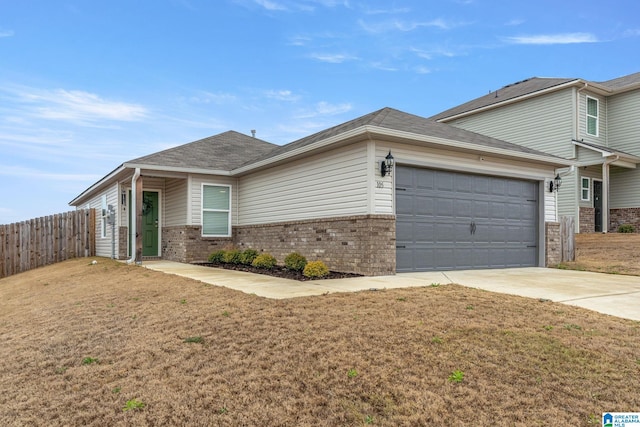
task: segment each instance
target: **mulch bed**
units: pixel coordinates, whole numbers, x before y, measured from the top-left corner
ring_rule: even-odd
[[[197,265],[233,270],[266,275],[288,279],[301,281],[335,279],[344,278],[363,277],[359,274],[349,273],[330,271],[329,275],[322,278],[310,278],[306,277],[299,271],[294,271],[282,266],[277,266],[270,270],[267,269],[244,265],[239,265],[224,263],[197,263]]]

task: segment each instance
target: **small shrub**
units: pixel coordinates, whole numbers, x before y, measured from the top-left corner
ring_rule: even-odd
[[[226,251],[224,250],[220,250],[213,252],[209,257],[209,262],[216,263],[220,263],[224,262],[224,258]]]
[[[353,369],[349,369],[347,373],[348,378],[354,378],[359,375],[358,374],[357,370],[352,368]]]
[[[223,257],[223,261],[224,263],[233,264],[241,264],[241,259],[242,255],[241,251],[235,249],[233,250],[226,251]]]
[[[284,262],[286,267],[291,270],[296,271],[303,271],[307,263],[307,259],[302,255],[296,252],[293,252],[286,256]]]
[[[621,233],[635,233],[635,228],[633,225],[629,224],[623,224],[618,227],[618,232]]]
[[[271,255],[267,253],[264,253],[257,256],[252,263],[252,266],[259,268],[272,269],[276,266],[277,262],[276,258]]]
[[[312,278],[321,278],[329,275],[329,270],[325,263],[321,261],[311,261],[304,267],[303,274],[305,277]]]
[[[258,255],[258,251],[254,249],[247,249],[242,252],[241,257],[241,264],[246,265],[252,265],[253,262]]]

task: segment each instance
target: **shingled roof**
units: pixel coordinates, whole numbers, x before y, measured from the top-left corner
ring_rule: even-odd
[[[584,83],[594,85],[604,92],[609,92],[613,94],[636,86],[640,87],[640,73],[636,73],[610,80],[601,82],[593,82],[577,78],[546,78],[534,77],[511,84],[493,92],[452,108],[430,117],[433,120],[442,121],[455,116],[495,105],[506,101],[513,100],[526,95],[534,95],[539,92],[570,83]]]
[[[438,138],[472,144],[482,147],[492,147],[522,153],[553,157],[546,153],[462,129],[419,116],[400,111],[389,107],[381,109],[290,143],[276,148],[263,156],[245,163],[245,166],[261,160],[265,160],[348,132],[366,126],[404,132],[422,136]]]
[[[233,131],[228,131],[223,133],[192,142],[125,162],[127,164],[172,167],[189,169],[232,170],[252,159],[260,157],[273,150],[277,145]]]
[[[557,78],[544,78],[534,77],[529,79],[523,80],[506,86],[500,89],[440,113],[429,118],[433,120],[439,120],[469,112],[523,96],[548,89],[574,81],[578,81],[578,79]]]

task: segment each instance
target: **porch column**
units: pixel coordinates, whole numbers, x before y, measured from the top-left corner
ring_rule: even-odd
[[[136,264],[142,263],[142,254],[143,244],[142,240],[143,214],[143,178],[141,174],[136,181],[136,192],[134,196],[136,199],[136,204],[135,202],[136,209],[134,213],[135,217],[136,226],[135,243],[135,260]]]
[[[609,202],[608,204],[609,196],[609,172],[610,168],[609,164],[606,160],[602,166],[602,176],[603,180],[602,189],[602,233],[608,233],[609,217]]]

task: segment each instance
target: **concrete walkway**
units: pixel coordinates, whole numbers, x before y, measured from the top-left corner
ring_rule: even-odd
[[[447,284],[454,283],[489,291],[535,298],[541,298],[577,306],[616,316],[640,321],[640,277],[543,268],[522,268],[491,270],[475,270],[415,273],[403,273],[391,276],[364,277],[303,282],[243,272],[165,261],[146,261],[143,266],[150,269],[187,277],[214,285],[222,286],[268,298],[278,299],[325,294],[335,292],[351,292],[375,289],[385,289],[428,286],[432,284]]]

